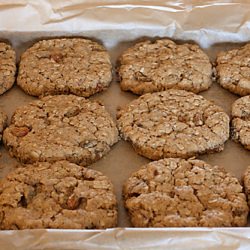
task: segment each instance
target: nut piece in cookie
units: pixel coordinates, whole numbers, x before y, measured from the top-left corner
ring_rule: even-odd
[[[15,81],[16,67],[16,56],[15,52],[12,47],[8,44],[1,42],[0,43],[0,95],[4,93],[12,87]]]
[[[54,162],[58,160],[67,160],[71,162],[85,166],[89,165],[102,157],[110,151],[112,145],[118,141],[118,131],[114,122],[104,106],[95,101],[90,101],[82,97],[78,97],[73,95],[60,95],[56,96],[47,96],[18,108],[13,115],[10,126],[5,129],[3,139],[5,145],[11,155],[24,163],[33,163],[39,161],[43,161]]]
[[[226,172],[223,168],[216,166],[212,166],[200,160],[192,159],[185,160],[178,158],[166,158],[161,160],[152,162],[142,167],[137,171],[125,182],[123,191],[125,203],[125,206],[128,210],[131,220],[133,226],[138,227],[228,227],[243,226],[247,225],[248,208],[245,195],[239,182],[236,177]]]
[[[61,39],[42,40],[36,43],[30,48],[25,51],[21,57],[17,81],[17,83],[28,95],[39,96],[61,94],[74,94],[80,96],[87,97],[107,89],[112,79],[112,67],[108,53],[103,46],[91,40],[79,38],[65,38]]]
[[[238,99],[233,103],[232,108],[232,120],[231,125],[232,123],[231,133],[232,139],[237,142],[240,142],[246,149],[250,150],[250,96],[246,96]]]
[[[173,90],[146,94],[133,101],[123,108],[118,111],[117,118],[118,128],[123,139],[131,142],[136,152],[152,160],[156,160],[167,157],[175,157],[188,158],[200,154],[222,151],[224,147],[224,144],[229,137],[229,118],[222,108],[216,105],[202,97],[193,93],[182,90]]]
[[[166,39],[161,39],[154,42],[150,41],[141,42],[126,50],[120,57],[118,63],[118,72],[120,80],[121,89],[125,91],[130,91],[138,95],[171,89],[180,89],[190,91],[197,93],[208,89],[212,83],[212,66],[207,55],[196,45],[190,44],[177,45],[173,41]]]
[[[222,52],[218,54],[216,63],[217,63],[216,69],[219,83],[224,88],[228,90],[233,93],[237,94],[241,96],[250,95],[250,44],[246,44],[246,45],[240,48],[228,51]]]
[[[8,230],[17,229],[57,228],[68,229],[98,229],[114,227],[117,225],[117,203],[113,186],[110,180],[100,172],[70,163],[66,161],[61,161],[53,163],[37,163],[17,168],[0,181],[0,229]]]

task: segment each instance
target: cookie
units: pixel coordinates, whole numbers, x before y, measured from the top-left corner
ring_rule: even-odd
[[[1,142],[2,138],[3,131],[7,125],[7,121],[8,117],[7,116],[4,112],[0,110],[0,140]]]
[[[171,90],[146,94],[133,101],[117,113],[118,128],[124,140],[130,141],[137,153],[153,160],[157,160],[161,158],[170,157],[175,157],[188,158],[200,154],[214,152],[218,152],[223,150],[225,141],[229,138],[229,117],[220,107],[200,96],[193,93],[182,90]]]
[[[39,41],[30,48],[25,51],[21,57],[20,65],[18,74],[17,83],[27,94],[35,96],[62,94],[74,94],[80,96],[87,97],[107,89],[112,79],[112,67],[109,56],[105,48],[101,45],[91,40],[79,38],[66,38],[64,39],[56,39]]]
[[[48,228],[81,229],[97,229],[115,227],[117,223],[117,203],[112,184],[110,180],[100,172],[64,161],[53,163],[37,163],[16,169],[0,181],[0,229],[25,229]]]
[[[148,41],[138,43],[124,52],[119,59],[118,64],[118,72],[120,79],[120,85],[122,90],[126,91],[130,91],[138,95],[171,89],[180,89],[190,91],[197,93],[208,89],[212,83],[212,66],[207,55],[196,45],[190,44],[176,45],[173,41],[166,39],[161,39],[154,42]]]
[[[247,197],[249,208],[250,206],[250,167],[249,165],[243,175],[243,182],[245,193]]]
[[[249,65],[250,59],[250,43],[240,48],[228,51],[219,53],[217,57],[217,64],[216,68],[218,80],[221,86],[226,89],[232,92],[241,96],[250,95],[250,63]]]
[[[250,96],[245,96],[238,99],[233,103],[232,108],[232,119],[231,126],[232,124],[231,132],[231,136],[234,141],[239,142],[247,149],[250,150]]]
[[[125,201],[125,205],[128,210],[131,220],[133,226],[140,227],[226,227],[245,226],[247,222],[248,208],[245,195],[237,178],[226,172],[223,168],[216,166],[212,166],[202,161],[194,159],[190,159],[186,160],[178,158],[166,158],[161,160],[149,163],[141,168],[130,177],[125,183],[123,192]]]
[[[4,144],[12,156],[16,157],[20,161],[24,163],[31,163],[39,161],[45,161],[52,162],[60,160],[67,160],[74,163],[86,166],[98,160],[110,151],[112,145],[118,141],[118,132],[115,124],[109,114],[102,105],[95,101],[90,101],[84,98],[71,95],[59,95],[57,96],[47,96],[18,108],[13,115],[11,123],[9,127],[5,129],[3,137]]]
[[[8,44],[1,42],[0,43],[0,95],[4,93],[12,87],[15,81],[16,67],[16,56],[15,52],[12,47]]]

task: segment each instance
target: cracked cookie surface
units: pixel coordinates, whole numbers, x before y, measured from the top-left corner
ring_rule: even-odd
[[[125,182],[123,192],[125,201],[125,205],[128,210],[132,224],[137,227],[224,227],[245,226],[247,222],[248,208],[245,195],[237,178],[226,172],[224,169],[217,166],[212,166],[202,161],[194,159],[187,160],[176,158],[166,158],[161,160],[149,163],[141,168],[136,172]]]
[[[150,159],[156,160],[167,157],[175,157],[188,158],[200,154],[211,152],[215,152],[223,150],[225,141],[229,138],[229,118],[223,109],[202,97],[193,93],[182,90],[170,90],[162,92],[152,93],[146,94],[133,101],[125,107],[118,111],[117,116],[118,129],[120,130],[122,138],[131,142],[136,152]]]
[[[78,38],[68,38],[64,39],[56,39],[39,41],[30,48],[25,51],[21,57],[17,81],[17,83],[26,93],[34,96],[38,96],[60,94],[74,94],[80,96],[87,97],[107,89],[112,79],[112,67],[108,53],[103,46],[91,40]]]
[[[6,44],[7,43],[0,42],[0,95],[4,93],[12,87],[15,81],[16,67],[16,56],[15,52],[10,45]]]
[[[219,82],[222,87],[228,90],[233,93],[237,94],[241,96],[250,95],[250,43],[241,48],[219,53],[217,57],[217,64],[216,69]]]
[[[208,89],[212,83],[212,67],[208,57],[197,45],[190,44],[176,45],[173,41],[166,39],[161,39],[154,42],[148,41],[138,43],[124,52],[119,59],[118,64],[118,72],[120,79],[121,90],[130,91],[138,95],[171,89],[181,89],[190,91],[197,93]]]
[[[38,161],[44,161],[53,162],[59,160],[67,160],[74,163],[86,166],[96,161],[110,151],[112,145],[118,141],[118,131],[114,122],[104,106],[95,101],[90,101],[84,98],[71,95],[59,95],[57,96],[47,96],[18,108],[13,115],[10,126],[5,129],[3,137],[4,143],[11,155],[15,157],[20,161],[24,163],[32,163]]]
[[[232,123],[231,135],[233,140],[237,142],[240,142],[246,149],[250,150],[250,96],[245,96],[238,99],[233,103],[232,108],[232,120],[231,125]]]
[[[117,225],[117,203],[112,184],[110,180],[100,172],[70,163],[66,161],[62,161],[54,163],[37,163],[23,167],[20,167],[8,174],[5,178],[0,181],[0,229],[25,229],[48,228],[81,229],[95,229],[114,227]]]

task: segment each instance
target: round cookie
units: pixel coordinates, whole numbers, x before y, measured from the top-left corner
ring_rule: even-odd
[[[182,90],[171,90],[146,94],[133,101],[124,108],[117,112],[118,127],[123,138],[124,139],[131,142],[136,152],[141,155],[153,160],[157,160],[161,158],[170,157],[175,157],[188,158],[199,154],[222,151],[225,143],[229,136],[229,117],[220,107],[200,96],[193,93]]]
[[[54,163],[36,163],[33,165],[29,165],[24,168],[21,167],[8,174],[5,178],[0,181],[0,229],[10,230],[15,229],[59,228],[70,229],[97,229],[115,227],[117,223],[117,203],[112,184],[110,180],[100,172],[82,167],[65,161],[61,161]]]
[[[114,122],[109,114],[102,105],[95,101],[90,101],[84,98],[71,95],[59,95],[57,96],[47,96],[18,108],[13,115],[11,123],[9,127],[5,129],[3,137],[4,143],[11,155],[15,157],[20,161],[24,163],[32,163],[38,161],[45,161],[52,162],[60,160],[67,160],[74,163],[86,166],[96,161],[110,151],[112,145],[118,141],[118,131]]]
[[[12,87],[15,81],[16,67],[16,56],[15,52],[10,45],[2,42],[0,42],[0,95],[4,93]]]
[[[237,142],[240,142],[246,149],[250,150],[250,96],[245,96],[238,99],[233,103],[232,108],[232,119],[231,126],[232,124],[231,133],[232,139]]]
[[[249,207],[250,207],[250,166],[248,166],[243,176],[243,182],[245,193],[246,194]]]
[[[250,43],[240,48],[224,52],[220,52],[217,57],[217,64],[216,68],[218,80],[221,86],[226,89],[232,92],[241,96],[250,95],[250,63],[249,65],[250,59]]]
[[[212,66],[207,55],[196,45],[190,44],[176,45],[173,41],[166,39],[161,39],[154,42],[148,41],[138,43],[124,52],[119,59],[118,73],[120,78],[121,89],[125,91],[130,91],[138,95],[171,89],[181,89],[197,93],[208,89],[212,83]]]
[[[74,94],[80,96],[87,97],[107,89],[112,79],[112,67],[108,53],[103,46],[91,40],[79,38],[65,38],[61,39],[44,40],[36,43],[30,48],[25,51],[21,57],[17,81],[17,83],[27,94],[35,96],[61,94]]]
[[[215,166],[211,166],[203,161],[192,159],[185,160],[178,158],[166,158],[161,160],[149,163],[141,168],[130,177],[125,183],[123,191],[125,201],[125,205],[128,210],[131,220],[133,226],[140,227],[224,227],[245,226],[247,222],[248,208],[245,195],[242,190],[242,187],[237,179],[222,168]]]

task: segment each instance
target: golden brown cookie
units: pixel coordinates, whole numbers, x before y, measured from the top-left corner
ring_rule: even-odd
[[[0,181],[0,229],[25,229],[48,228],[81,229],[95,229],[115,227],[117,223],[117,204],[116,199],[111,181],[100,172],[70,163],[66,161],[62,161],[54,163],[37,163],[17,168]]]
[[[12,87],[15,81],[16,67],[16,56],[15,52],[12,47],[8,44],[1,42],[0,43],[0,95],[4,93]]]
[[[125,201],[125,205],[128,210],[131,220],[133,226],[140,227],[226,227],[245,226],[247,222],[248,208],[245,195],[242,190],[242,187],[236,177],[226,172],[223,168],[216,166],[212,166],[200,160],[192,159],[185,160],[178,158],[166,158],[161,160],[152,162],[144,166],[134,173],[131,176],[125,183],[123,192]]]
[[[176,45],[173,41],[166,39],[161,39],[153,42],[151,41],[147,41],[138,43],[124,52],[119,59],[118,72],[120,79],[122,91],[130,91],[138,95],[171,89],[181,89],[190,91],[197,93],[208,89],[212,83],[212,66],[207,55],[196,45],[190,44]]]
[[[250,207],[250,167],[249,165],[243,175],[243,181],[244,189],[247,199],[249,207]]]
[[[55,39],[39,41],[24,52],[21,58],[17,81],[17,83],[26,93],[34,96],[38,96],[60,94],[74,94],[80,96],[87,97],[107,89],[112,79],[112,67],[108,53],[103,46],[91,40],[79,38],[64,38],[62,39]]]
[[[236,141],[236,142],[240,142],[246,149],[250,150],[250,96],[246,96],[238,99],[233,103],[232,108],[232,127],[231,131],[232,139]]]
[[[217,57],[217,67],[216,67],[218,79],[219,82],[222,87],[232,92],[241,96],[250,95],[250,43],[240,48],[228,51],[219,53]]]
[[[114,122],[104,106],[95,101],[90,101],[82,97],[78,97],[73,95],[59,95],[57,96],[48,96],[20,107],[16,110],[13,116],[9,127],[5,129],[3,137],[4,143],[11,155],[15,157],[20,161],[24,163],[31,163],[39,161],[43,161],[54,162],[60,160],[67,160],[74,163],[86,166],[98,160],[110,151],[112,145],[118,141],[118,131]]]
[[[2,137],[3,131],[7,125],[7,121],[8,117],[7,116],[4,112],[0,110],[0,141],[2,141]]]
[[[182,90],[170,90],[151,94],[151,93],[146,94],[133,101],[123,108],[117,113],[117,121],[120,132],[123,139],[131,142],[136,152],[141,155],[153,160],[157,160],[161,158],[170,157],[175,157],[188,158],[200,154],[222,151],[224,148],[224,143],[229,137],[229,118],[223,109],[202,97],[193,93]]]

